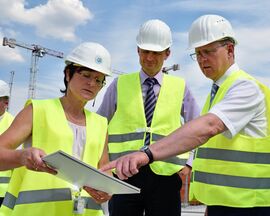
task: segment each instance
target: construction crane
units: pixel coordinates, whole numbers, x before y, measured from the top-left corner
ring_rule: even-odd
[[[15,39],[4,37],[3,40],[3,46],[8,46],[11,48],[15,48],[16,46],[30,50],[31,50],[32,54],[31,59],[30,78],[29,83],[28,94],[28,98],[35,98],[36,88],[36,78],[38,70],[38,60],[46,54],[52,56],[59,58],[63,58],[64,54],[61,52],[46,48],[39,45],[33,44],[28,44],[21,42],[15,40]]]
[[[168,73],[170,70],[175,71],[180,70],[180,65],[178,64],[173,64],[172,66],[168,67],[163,67],[162,70],[163,73],[168,74]],[[121,75],[126,74],[126,72],[120,71],[116,69],[112,69],[112,73],[117,75]]]
[[[179,64],[175,64],[169,67],[163,67],[162,72],[168,74],[168,70],[169,72],[170,70],[175,71],[180,70],[180,65]]]
[[[9,108],[11,97],[13,85],[13,81],[15,73],[15,71],[10,71],[10,75],[9,88],[9,101],[7,109],[8,111]]]
[[[180,70],[180,65],[178,64],[173,64],[172,66],[168,67],[164,67],[162,68],[162,72],[168,74],[168,73],[170,70],[175,71]],[[119,75],[126,74],[125,72],[114,69],[112,71],[113,74]]]

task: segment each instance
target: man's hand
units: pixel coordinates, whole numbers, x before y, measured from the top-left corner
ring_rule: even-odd
[[[139,172],[139,168],[147,164],[148,164],[149,160],[148,156],[145,153],[141,152],[133,152],[135,153],[128,154],[117,159],[107,164],[99,169],[102,171],[106,171],[115,168],[117,176],[122,180],[127,179],[132,176],[138,173]]]

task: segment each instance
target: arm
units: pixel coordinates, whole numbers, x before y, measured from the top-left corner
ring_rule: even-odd
[[[189,151],[203,144],[208,141],[208,139],[226,130],[226,128],[222,121],[214,114],[209,113],[196,119],[192,120],[185,124],[180,128],[176,130],[168,136],[158,141],[154,144],[149,147],[152,153],[155,160],[162,160],[167,158],[173,156]],[[138,169],[142,166],[146,165],[149,161],[149,160],[146,154],[142,152],[137,152],[121,157],[118,159],[109,163],[102,168],[103,171],[111,169],[116,167],[116,173],[120,179],[126,179],[131,176],[138,173]],[[170,148],[167,147],[170,146]]]
[[[107,119],[109,123],[114,114],[116,109],[117,91],[117,78],[113,80],[113,81],[107,89],[107,90],[104,96],[102,103],[97,111],[97,115],[98,114],[106,118],[108,118]]]
[[[33,110],[31,104],[22,110],[16,117],[9,128],[0,136],[0,170],[7,170],[15,168],[22,166],[26,166],[29,169],[37,171],[45,171],[51,173],[56,173],[50,169],[43,163],[41,158],[46,154],[40,149],[34,148],[30,148],[19,150],[15,149],[22,143],[31,135],[32,131],[32,116]]]
[[[102,191],[99,191],[95,189],[90,187],[85,186],[83,187],[95,201],[96,203],[100,204],[107,201],[111,199],[111,195],[108,194]],[[98,168],[102,167],[103,166],[109,162],[108,149],[108,135],[107,133],[103,153],[100,160],[98,164]],[[107,174],[112,175],[111,171],[107,171]]]
[[[150,147],[153,154],[155,160],[162,160],[168,157],[175,155],[176,153],[179,154],[189,151],[205,143],[212,137],[226,130],[226,128],[222,121],[214,114],[209,113],[205,115],[191,121],[187,123],[182,127],[173,132],[170,136],[164,138],[160,141]],[[166,147],[170,145],[170,148]]]
[[[184,95],[183,103],[181,111],[181,115],[183,118],[185,123],[200,116],[200,109],[187,84],[186,85]],[[186,176],[190,174],[191,172],[193,159],[194,157],[194,152],[195,150],[194,149],[189,152],[189,157],[184,168],[180,170],[179,175],[182,176]]]
[[[186,85],[184,95],[183,103],[181,111],[181,116],[183,117],[184,121],[184,123],[188,123],[187,122],[200,116],[200,108],[197,103],[189,88],[187,84]]]
[[[104,146],[103,152],[100,160],[98,164],[98,168],[100,168],[109,162],[109,158],[108,147],[108,134],[107,132],[106,139]],[[112,172],[110,171],[108,171],[107,174],[112,176]]]

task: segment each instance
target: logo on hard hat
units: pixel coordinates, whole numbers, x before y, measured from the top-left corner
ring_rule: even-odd
[[[97,64],[101,64],[103,60],[102,59],[100,56],[96,56],[95,61]]]

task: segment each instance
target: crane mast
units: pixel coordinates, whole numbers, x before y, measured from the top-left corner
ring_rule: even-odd
[[[9,110],[10,102],[12,97],[10,96],[12,95],[13,81],[15,73],[15,71],[10,71],[10,75],[9,88],[9,101],[7,109],[7,112]]]
[[[31,61],[30,75],[28,93],[28,98],[35,98],[36,88],[36,78],[38,70],[38,60],[46,54],[52,56],[59,58],[63,58],[64,56],[63,52],[61,52],[46,48],[39,45],[33,44],[29,44],[17,41],[16,40],[12,38],[8,39],[9,38],[5,37],[3,39],[3,46],[8,46],[11,48],[20,47],[31,51],[32,52]]]

